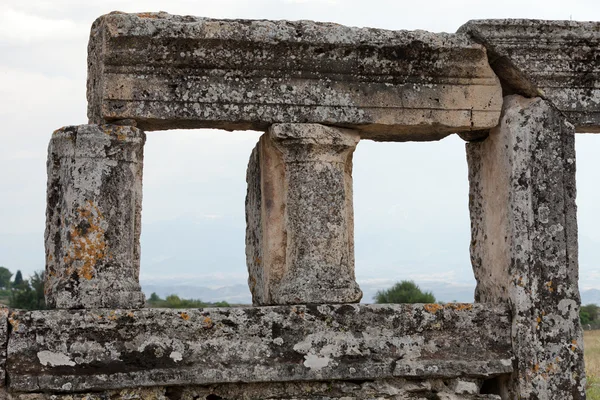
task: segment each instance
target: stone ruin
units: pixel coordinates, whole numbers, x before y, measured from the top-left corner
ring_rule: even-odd
[[[115,12],[101,17],[92,25],[88,63],[88,125],[63,127],[52,134],[48,155],[46,250],[46,303],[53,309],[42,311],[3,310],[0,366],[3,397],[24,400],[65,399],[470,399],[585,400],[585,379],[579,310],[574,133],[600,131],[600,24],[565,21],[509,20],[470,21],[453,34],[351,28],[330,23],[207,19],[161,13],[127,14]],[[248,170],[246,257],[254,307],[177,310],[145,308],[139,282],[143,149],[146,131],[177,128],[253,129],[265,131],[251,155]],[[469,171],[472,238],[471,257],[477,284],[474,304],[357,304],[362,295],[354,276],[352,153],[361,138],[379,141],[432,141],[456,133],[465,140]]]

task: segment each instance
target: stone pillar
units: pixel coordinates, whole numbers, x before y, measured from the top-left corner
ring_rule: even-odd
[[[504,399],[554,399],[558,400],[585,399],[582,333],[578,315],[580,303],[578,280],[574,128],[563,116],[546,101],[539,98],[529,99],[515,95],[506,97],[499,126],[493,129],[486,140],[466,144],[469,168],[471,224],[472,228],[471,257],[477,282],[476,302],[503,302],[511,304],[513,315],[512,329],[515,375],[506,381],[501,393]]]
[[[144,299],[139,283],[142,181],[143,146],[145,142],[145,134],[137,128],[126,126],[104,125],[81,125],[62,128],[54,132],[49,146],[47,167],[48,178],[45,243],[46,251],[46,302],[50,308],[134,308],[143,307]]]
[[[314,124],[275,124],[261,138],[251,157],[247,174],[248,190],[246,202],[247,233],[246,238],[246,251],[250,287],[255,305],[318,303],[345,303],[358,302],[363,296],[355,280],[354,263],[352,184],[352,154],[360,138],[356,132]]]

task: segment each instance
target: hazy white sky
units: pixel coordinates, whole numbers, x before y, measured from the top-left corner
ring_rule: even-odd
[[[156,11],[220,18],[307,19],[390,29],[417,29],[452,32],[470,19],[495,18],[522,18],[600,20],[600,3],[596,0],[562,1],[470,1],[426,0],[416,1],[268,0],[188,0],[150,1],[0,0],[0,239],[0,262],[13,270],[21,267],[26,275],[44,267],[42,239],[45,219],[46,149],[51,132],[61,126],[86,123],[86,56],[89,28],[96,17],[114,10],[129,12]],[[385,143],[361,142],[354,156],[357,274],[361,282],[385,285],[396,279],[412,278],[422,282],[434,280],[460,284],[473,284],[468,255],[469,229],[466,165],[463,142],[454,136],[437,143]],[[205,278],[219,274],[228,282],[244,282],[244,216],[245,172],[248,156],[259,135],[255,132],[173,131],[148,133],[144,174],[143,251],[142,278],[167,277],[158,267],[164,261],[186,254],[167,275]],[[600,187],[600,135],[578,135],[577,146],[582,288],[600,288]],[[231,226],[218,237],[215,226]],[[197,233],[197,241],[182,236]],[[202,256],[190,255],[202,247]],[[220,239],[206,246],[199,240],[208,241]]]

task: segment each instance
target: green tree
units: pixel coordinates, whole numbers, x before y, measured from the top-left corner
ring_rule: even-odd
[[[22,274],[20,270],[17,270],[13,283],[13,287],[17,287],[22,284],[24,280],[23,279]]]
[[[8,289],[10,286],[10,280],[13,274],[6,268],[2,266],[0,266],[0,288],[4,289]]]
[[[35,308],[35,291],[32,289],[27,280],[23,280],[17,285],[13,284],[13,288],[10,294],[10,308],[31,310]]]
[[[424,292],[412,281],[404,280],[395,284],[392,288],[377,292],[375,296],[376,303],[382,304],[385,303],[435,303],[435,296],[430,292]]]
[[[19,309],[34,310],[45,309],[46,307],[44,296],[44,272],[41,271],[36,272],[27,280],[20,279],[20,283],[17,284],[17,278],[15,275],[15,281],[11,290],[9,298],[10,307]]]
[[[35,294],[33,309],[46,309],[45,296],[44,291],[45,275],[45,271],[36,271],[30,279],[30,284]]]
[[[154,292],[153,292],[150,297],[148,301],[151,303],[157,303],[162,301],[162,299]]]

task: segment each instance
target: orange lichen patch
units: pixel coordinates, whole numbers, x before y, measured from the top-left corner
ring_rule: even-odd
[[[138,13],[135,15],[141,18],[146,18],[157,19],[160,17],[156,14],[154,13],[150,13],[147,12],[143,13]]]
[[[187,320],[186,321],[190,319],[190,318],[189,314],[185,313],[186,312],[182,312],[181,311],[180,316],[183,320]]]
[[[449,303],[444,306],[447,309],[452,309],[458,311],[465,311],[472,310],[473,308],[473,304],[469,303]]]
[[[426,304],[423,306],[426,311],[433,314],[440,310],[444,309],[444,306],[443,306],[439,304]]]
[[[134,313],[130,311],[130,312],[127,313],[127,316],[131,318],[134,318]]]
[[[259,257],[255,257],[255,263],[260,265],[261,263],[261,258]]]
[[[113,321],[117,319],[117,316],[115,311],[111,311],[107,317],[107,319]]]
[[[573,352],[575,352],[576,351],[578,347],[578,343],[577,340],[572,340],[571,345],[569,345],[570,350]]]
[[[107,256],[107,246],[104,238],[105,230],[100,226],[103,219],[103,215],[98,208],[92,201],[88,201],[86,205],[78,210],[80,222],[77,226],[70,227],[70,247],[66,255],[63,260],[66,266],[65,272],[68,277],[75,271],[79,278],[90,280],[94,277],[95,269],[98,262]]]
[[[18,331],[19,326],[19,322],[17,318],[16,319],[16,315],[13,311],[13,313],[11,313],[9,318],[8,319],[8,320],[12,327],[13,331]]]
[[[203,321],[205,325],[209,328],[212,327],[213,323],[210,317],[206,316]]]
[[[545,283],[545,285],[550,292],[553,292],[554,290],[553,286],[553,282],[552,281],[548,281],[550,282]]]
[[[537,373],[538,372],[540,368],[539,364],[535,364],[532,369],[534,373]]]

